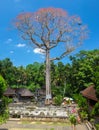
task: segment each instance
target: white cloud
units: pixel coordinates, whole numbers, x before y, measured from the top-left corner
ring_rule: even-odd
[[[10,53],[13,54],[15,52],[11,50]]]
[[[34,53],[41,54],[45,54],[45,50],[39,48],[35,48],[33,51]]]
[[[19,43],[20,44],[15,45],[20,48],[21,47],[25,47],[26,45],[27,44],[23,44]]]
[[[7,45],[8,44],[12,42],[13,40],[10,38],[6,40]]]

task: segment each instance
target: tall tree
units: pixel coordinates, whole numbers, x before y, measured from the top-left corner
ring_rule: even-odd
[[[98,90],[99,82],[98,83],[99,75],[99,50],[95,50],[85,51],[83,50],[79,52],[79,53],[72,57],[72,55],[70,58],[72,62],[71,65],[72,65],[71,68],[72,71],[71,76],[70,83],[71,81],[71,86],[73,86],[72,89],[73,87],[73,92],[76,91],[74,92],[79,92],[83,90],[84,89],[90,85],[88,84],[93,84],[91,83],[95,84],[95,85],[97,88]]]
[[[13,83],[14,73],[14,69],[13,64],[10,60],[9,58],[5,58],[4,60],[0,61],[0,73],[6,81],[8,85],[9,83],[12,84]]]
[[[6,87],[6,82],[2,76],[0,74],[0,100],[3,96],[3,94],[7,86]]]
[[[21,35],[24,40],[28,40],[31,44],[37,48],[38,48],[43,52],[45,53],[46,60],[46,99],[48,102],[49,104],[49,99],[51,99],[50,75],[50,62],[54,60],[59,60],[63,58],[78,47],[82,44],[84,39],[86,39],[87,32],[87,28],[86,26],[82,24],[82,22],[80,18],[76,16],[69,16],[67,12],[61,9],[57,8],[42,8],[37,11],[32,13],[25,13],[19,14],[16,18],[14,23],[15,23],[16,28],[20,31],[22,35]],[[51,50],[57,48],[58,45],[60,49],[59,52],[60,55],[56,55],[56,56],[51,58],[50,55]]]

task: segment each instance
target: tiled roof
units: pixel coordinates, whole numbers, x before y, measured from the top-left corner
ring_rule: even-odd
[[[94,86],[95,85],[92,85],[88,87],[82,91],[81,90],[81,94],[85,97],[89,99],[91,99],[95,101],[99,101],[98,100],[96,96],[96,92]]]

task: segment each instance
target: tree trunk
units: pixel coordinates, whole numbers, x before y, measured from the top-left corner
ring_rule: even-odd
[[[46,104],[50,104],[51,95],[51,91],[50,80],[50,55],[49,50],[46,50]]]
[[[73,130],[76,130],[76,127],[73,123]]]

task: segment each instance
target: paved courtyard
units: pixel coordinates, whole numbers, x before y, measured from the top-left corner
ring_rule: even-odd
[[[50,123],[42,122],[43,123],[37,122],[23,122],[19,121],[15,120],[17,121],[8,121],[5,123],[1,125],[0,126],[0,130],[73,130],[71,125],[69,124],[68,124],[62,123],[64,124],[58,123],[54,123],[48,122]],[[76,130],[87,130],[84,124],[80,124],[76,126]]]

